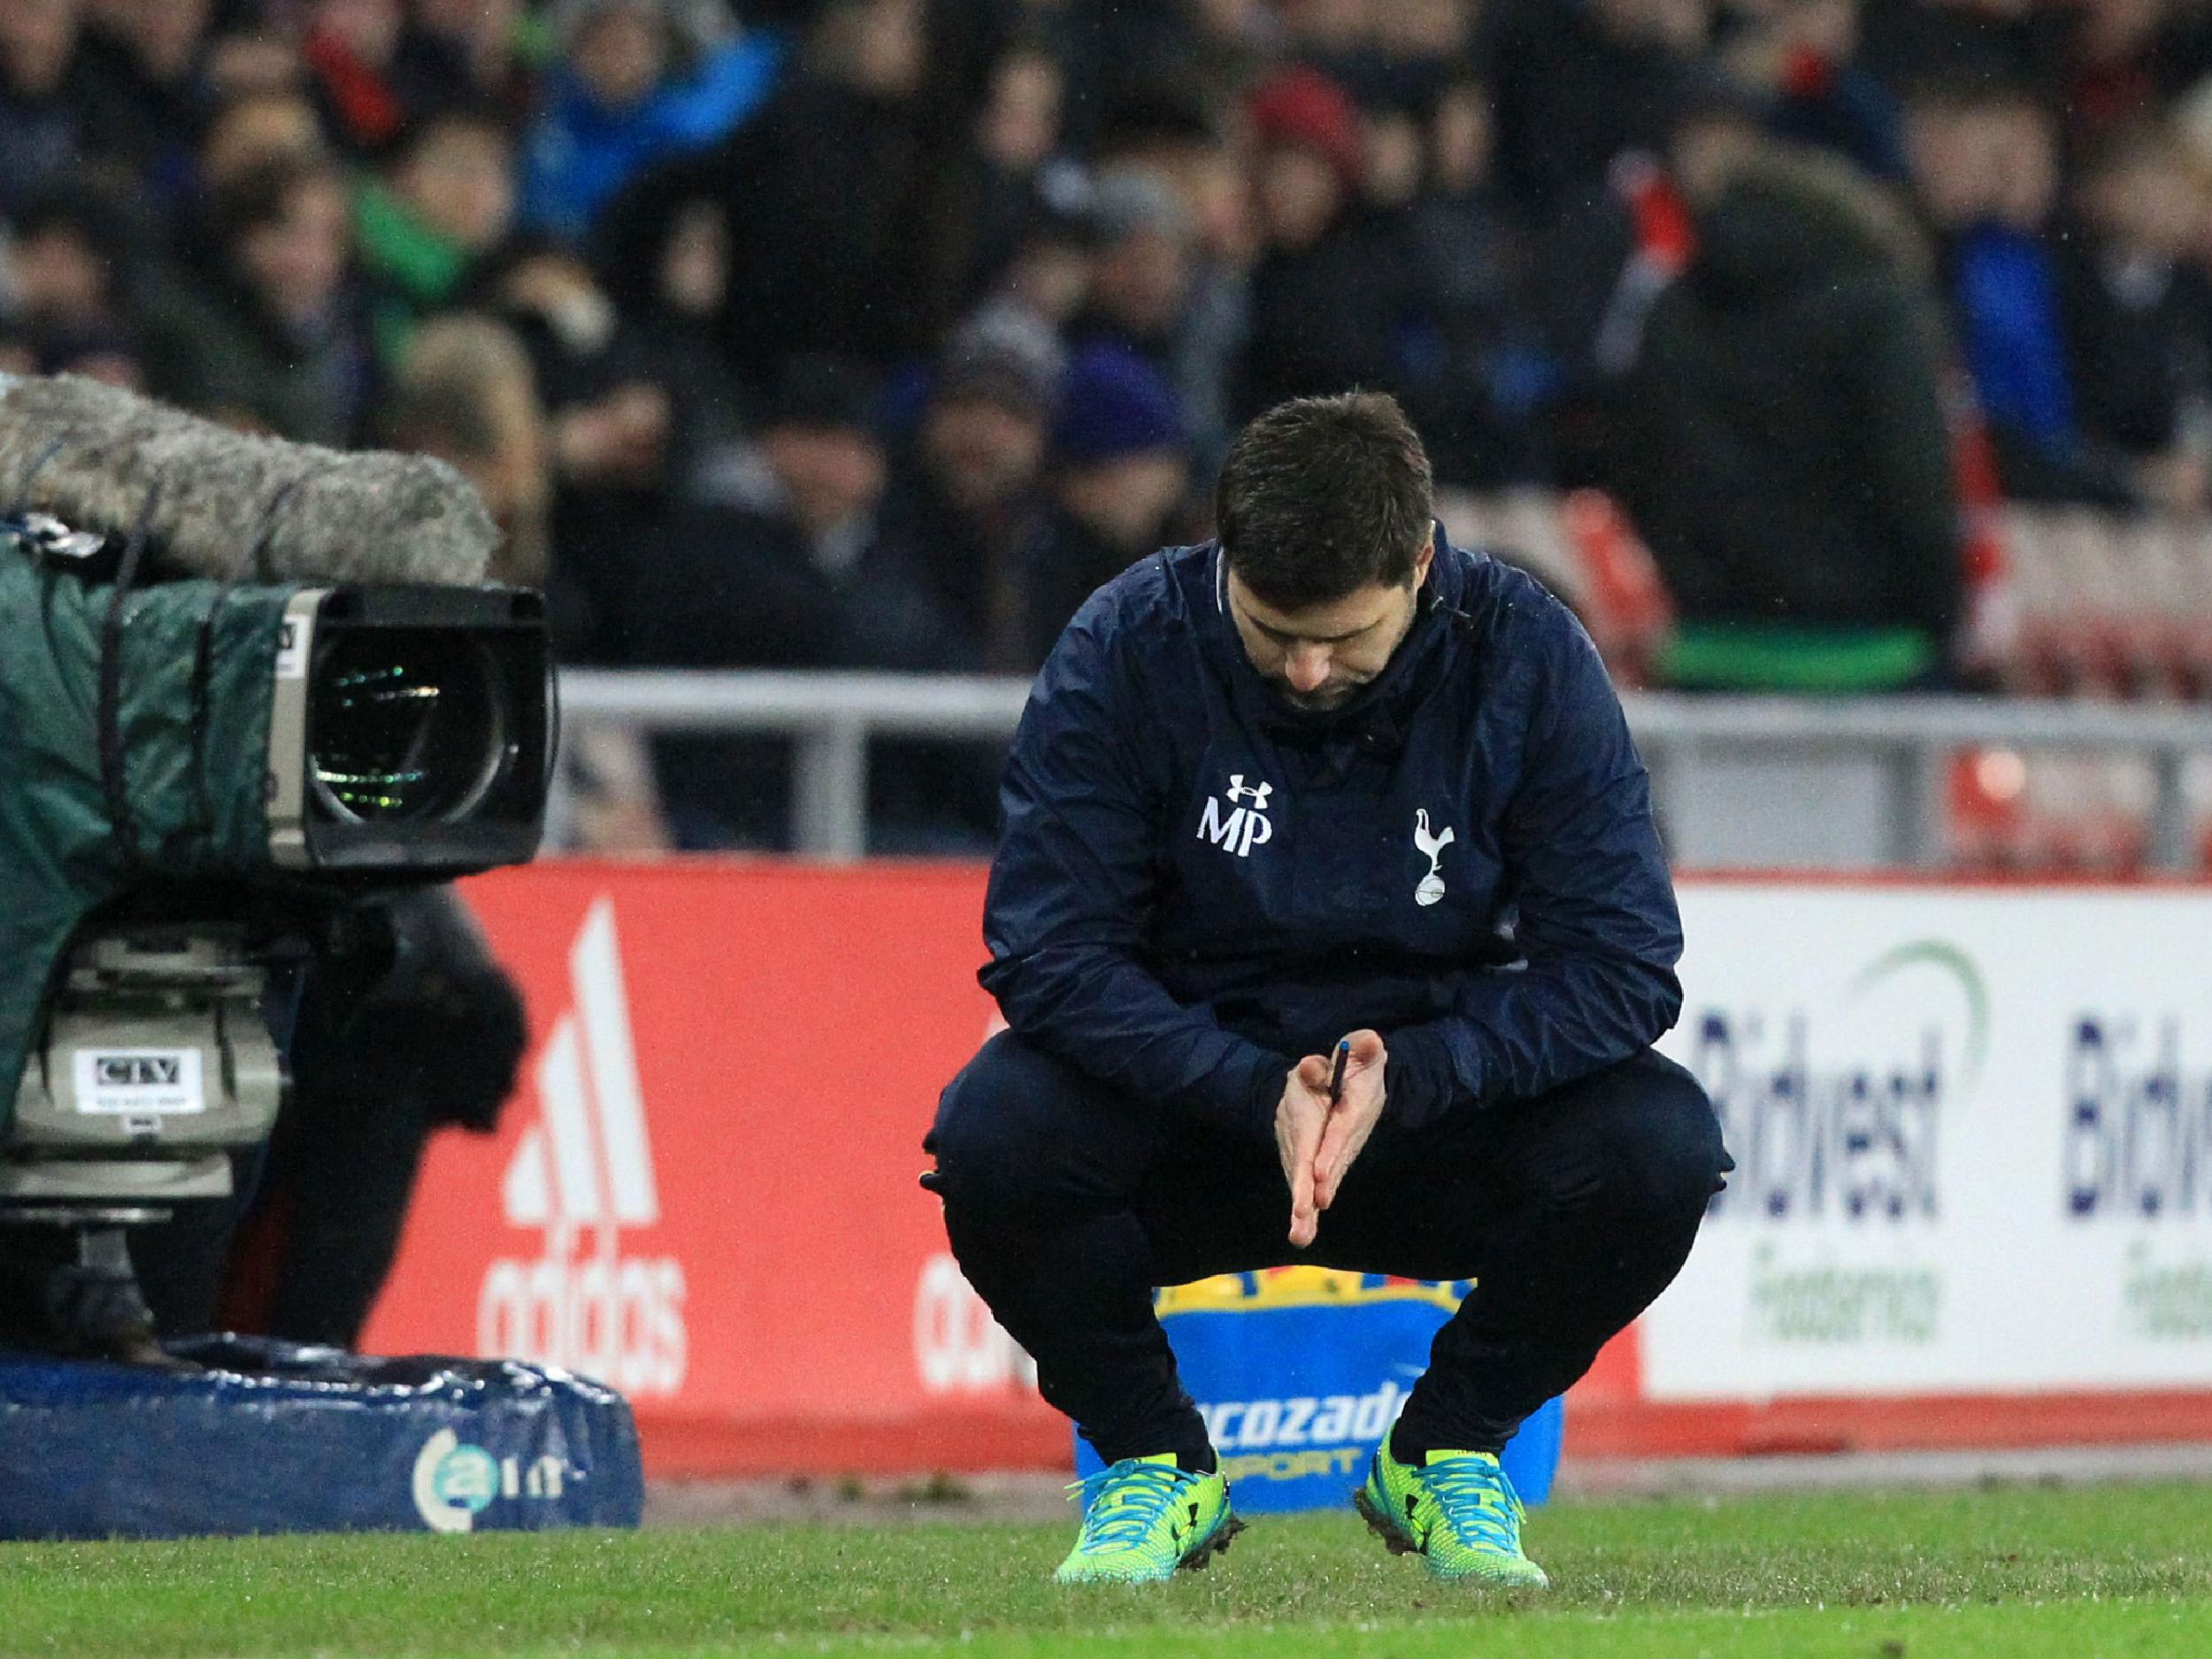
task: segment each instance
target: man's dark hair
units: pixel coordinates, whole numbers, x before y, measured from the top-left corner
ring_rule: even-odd
[[[1410,581],[1416,559],[1432,532],[1432,466],[1419,438],[1394,398],[1382,393],[1354,392],[1287,401],[1257,417],[1238,434],[1224,463],[1216,491],[1217,531],[1228,565],[1255,596],[1285,611],[1336,601],[1372,584],[1402,585]]]
[[[466,97],[443,101],[405,124],[375,155],[376,165],[389,176],[402,173],[429,146],[451,134],[487,136],[511,152],[517,142],[511,123],[495,105],[484,98]]]
[[[204,221],[211,242],[219,248],[232,248],[242,237],[287,219],[298,191],[320,184],[344,193],[348,187],[346,175],[334,160],[315,154],[288,154],[271,157],[254,165],[219,189],[208,205]]]

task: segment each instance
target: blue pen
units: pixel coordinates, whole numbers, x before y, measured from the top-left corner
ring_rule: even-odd
[[[1349,1039],[1340,1040],[1335,1052],[1329,1086],[1328,1100],[1330,1110],[1333,1110],[1340,1102],[1344,1071],[1350,1048]]]

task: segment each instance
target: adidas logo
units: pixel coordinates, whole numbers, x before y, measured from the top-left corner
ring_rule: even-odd
[[[680,1261],[623,1254],[621,1230],[657,1225],[661,1214],[611,897],[593,902],[570,952],[573,1005],[555,1022],[531,1074],[541,1117],[525,1133],[504,1172],[500,1193],[505,1220],[511,1227],[543,1229],[542,1247],[535,1260],[502,1258],[488,1268],[478,1298],[478,1351],[485,1356],[511,1356],[562,1367],[597,1379],[634,1397],[667,1396],[680,1390],[686,1372],[685,1279]]]

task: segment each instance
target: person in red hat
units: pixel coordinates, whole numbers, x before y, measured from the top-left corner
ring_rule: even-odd
[[[1413,268],[1407,250],[1379,217],[1359,211],[1363,150],[1360,115],[1345,90],[1317,69],[1299,66],[1257,87],[1246,106],[1256,152],[1255,186],[1264,250],[1250,277],[1248,330],[1238,372],[1235,403],[1242,419],[1294,397],[1333,394],[1357,388],[1400,391],[1407,385],[1398,350],[1401,325],[1416,306]]]

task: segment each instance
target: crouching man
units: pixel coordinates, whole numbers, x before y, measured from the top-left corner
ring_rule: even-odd
[[[984,926],[992,960],[981,976],[1010,1023],[946,1088],[930,1139],[950,1243],[967,1278],[1037,1363],[1040,1386],[1105,1459],[1060,1579],[1159,1579],[1224,1548],[1240,1523],[1151,1304],[1154,1286],[1287,1263],[1479,1284],[1448,1325],[1355,1501],[1372,1528],[1445,1579],[1543,1586],[1520,1544],[1522,1509],[1496,1455],[1526,1414],[1566,1388],[1677,1274],[1729,1163],[1710,1103],[1687,1073],[1648,1048],[1678,1015],[1679,922],[1640,764],[1598,657],[1571,615],[1525,574],[1449,545],[1432,519],[1429,461],[1389,397],[1356,394],[1279,405],[1239,435],[1217,487],[1218,542],[1159,552],[1107,585],[1076,616],[1037,680],[1009,760]]]

